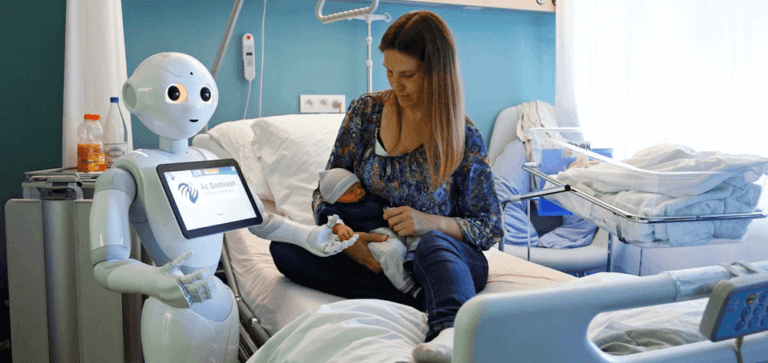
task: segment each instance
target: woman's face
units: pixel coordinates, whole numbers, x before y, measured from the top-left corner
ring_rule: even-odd
[[[383,64],[387,71],[387,76],[389,83],[397,98],[400,107],[407,109],[418,108],[426,105],[426,100],[424,91],[425,81],[425,76],[422,63],[419,59],[395,50],[385,50],[383,53],[384,57]]]

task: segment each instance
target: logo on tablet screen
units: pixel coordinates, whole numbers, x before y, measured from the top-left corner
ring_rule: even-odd
[[[198,190],[193,186],[186,183],[181,183],[178,187],[181,192],[182,196],[189,199],[192,203],[196,203],[197,200],[199,195]]]

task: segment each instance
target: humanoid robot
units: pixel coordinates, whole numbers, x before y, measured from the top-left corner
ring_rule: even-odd
[[[141,321],[141,335],[144,357],[147,362],[236,362],[239,330],[238,310],[232,291],[214,275],[221,253],[223,237],[221,228],[212,234],[190,236],[178,215],[177,207],[160,176],[160,166],[173,165],[217,159],[215,155],[206,150],[188,146],[188,140],[206,125],[218,104],[218,91],[214,80],[205,67],[193,57],[178,53],[159,53],[143,61],[123,86],[124,104],[143,124],[160,137],[159,150],[138,149],[125,155],[98,178],[90,217],[91,258],[94,265],[94,276],[107,289],[123,293],[141,293],[149,296],[144,305]],[[268,240],[277,240],[296,244],[319,256],[334,255],[356,241],[339,242],[330,229],[338,221],[334,220],[323,226],[302,225],[275,215],[264,215],[262,202],[253,193],[249,193],[251,213],[253,204],[258,210],[259,222],[248,227],[251,233]],[[131,258],[131,225],[136,232],[147,252],[157,266],[152,266]]]

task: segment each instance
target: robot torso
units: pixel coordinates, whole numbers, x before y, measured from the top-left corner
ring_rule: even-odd
[[[161,164],[167,164],[218,159],[209,151],[190,146],[183,155],[173,154],[159,150],[151,150],[141,149],[130,152],[116,162],[115,167],[128,171],[133,177],[136,184],[136,196],[129,209],[129,219],[148,254],[158,266],[168,263],[187,250],[194,252],[181,268],[183,273],[190,273],[204,267],[211,269],[211,273],[215,272],[220,256],[223,237],[221,233],[189,239],[183,236],[169,201],[165,193],[156,168]]]

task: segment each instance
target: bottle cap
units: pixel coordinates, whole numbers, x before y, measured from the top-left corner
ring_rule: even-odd
[[[118,97],[111,97],[110,99],[110,103],[118,103],[119,99]]]
[[[100,115],[96,114],[85,114],[84,117],[85,119],[90,120],[100,120]]]

